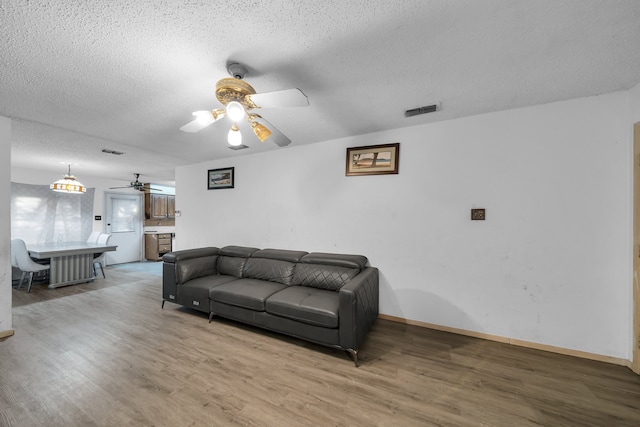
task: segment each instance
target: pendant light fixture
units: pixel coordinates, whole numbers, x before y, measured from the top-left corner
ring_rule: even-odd
[[[242,136],[236,123],[234,123],[230,130],[228,134],[228,141],[229,145],[234,146],[238,146],[242,144]]]
[[[86,192],[86,189],[83,184],[76,180],[75,176],[71,175],[70,168],[70,163],[68,166],[68,173],[61,179],[56,181],[50,185],[50,189],[54,191],[59,192],[77,194],[81,194]]]

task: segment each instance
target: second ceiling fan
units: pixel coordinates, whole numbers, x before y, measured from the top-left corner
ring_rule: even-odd
[[[225,107],[212,110],[197,111],[192,113],[196,118],[179,129],[185,132],[197,132],[214,123],[226,116],[231,120],[232,124],[228,134],[228,143],[233,146],[242,146],[242,137],[239,126],[244,118],[249,123],[253,132],[261,142],[268,140],[282,147],[290,144],[291,140],[261,116],[252,111],[255,109],[262,108],[293,107],[303,107],[309,105],[308,97],[298,88],[258,94],[252,86],[242,80],[247,72],[245,67],[237,63],[230,63],[227,70],[233,77],[220,79],[216,84],[216,98]]]

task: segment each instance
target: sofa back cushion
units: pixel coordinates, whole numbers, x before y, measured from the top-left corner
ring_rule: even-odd
[[[366,265],[368,261],[366,257],[358,255],[332,254],[330,253],[309,253],[301,258],[300,262],[296,265],[293,278],[291,284],[294,285],[306,286],[333,291],[337,291],[359,273]]]
[[[260,249],[256,248],[239,246],[225,246],[219,250],[219,254],[217,262],[217,270],[220,275],[228,275],[240,278],[245,264],[250,255]]]
[[[219,274],[224,275],[228,275],[240,278],[245,264],[247,260],[246,258],[238,257],[222,256],[218,256],[217,265],[217,269]]]
[[[269,281],[283,284],[290,285],[293,275],[295,263],[300,261],[308,253],[304,251],[285,250],[277,249],[263,249],[252,253],[246,264],[245,264],[242,277]]]
[[[211,255],[209,256],[182,260],[178,263],[176,263],[176,284],[180,285],[188,281],[202,277],[216,274],[217,255]]]
[[[296,265],[291,285],[306,286],[333,291],[337,291],[359,273],[360,269],[349,268],[337,266],[299,263]]]
[[[243,278],[257,279],[289,285],[291,282],[295,265],[294,263],[286,261],[277,260],[262,258],[252,258],[247,259],[242,275]]]

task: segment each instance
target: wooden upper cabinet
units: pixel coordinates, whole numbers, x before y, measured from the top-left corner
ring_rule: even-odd
[[[150,218],[155,219],[160,219],[167,218],[168,206],[168,201],[166,195],[152,194],[150,196]]]
[[[149,192],[145,194],[145,226],[164,225],[172,226],[175,225],[175,195],[169,195]]]
[[[167,217],[170,218],[175,218],[175,196],[173,195],[167,195]]]

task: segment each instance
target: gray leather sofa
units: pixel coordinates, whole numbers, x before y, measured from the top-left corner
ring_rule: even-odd
[[[171,252],[163,256],[163,305],[168,301],[209,313],[210,322],[214,315],[228,318],[317,343],[347,351],[358,367],[358,350],[378,315],[379,303],[379,278],[377,269],[369,265],[365,256],[270,249],[235,246],[227,246],[222,248],[209,247]]]

